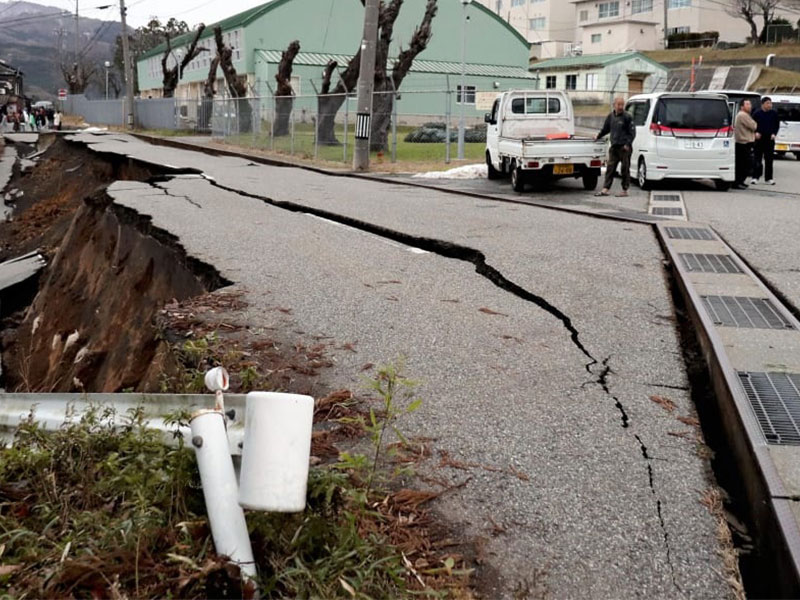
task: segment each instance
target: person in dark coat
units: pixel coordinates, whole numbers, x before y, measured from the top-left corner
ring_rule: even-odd
[[[622,197],[627,196],[630,185],[630,170],[632,151],[632,145],[636,135],[636,129],[631,115],[624,110],[625,102],[623,98],[619,97],[614,99],[613,110],[607,117],[600,132],[595,136],[595,140],[601,139],[610,133],[610,147],[605,179],[603,189],[595,196],[609,196],[611,187],[618,165],[621,165],[622,185],[622,191],[618,196]]]
[[[757,124],[756,139],[754,148],[755,152],[755,161],[751,184],[757,184],[762,175],[767,185],[775,185],[773,170],[775,143],[780,127],[780,119],[777,112],[773,107],[770,97],[763,97],[761,103],[761,108],[752,115]]]

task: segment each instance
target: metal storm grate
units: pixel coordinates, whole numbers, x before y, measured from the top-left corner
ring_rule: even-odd
[[[684,216],[683,209],[678,207],[653,207],[651,214],[655,215],[666,216]]]
[[[800,445],[800,374],[753,372],[738,372],[738,376],[768,444],[783,445]]]
[[[766,329],[793,329],[792,324],[783,316],[769,299],[726,296],[701,296],[707,310],[717,325],[728,327]]]
[[[681,195],[676,193],[652,193],[652,198],[650,199],[654,202],[668,201],[673,202],[681,202]]]
[[[668,236],[672,239],[698,240],[705,241],[710,241],[716,239],[709,229],[686,227],[667,227],[666,229]]]
[[[692,272],[698,272],[724,274],[742,273],[742,271],[729,255],[713,254],[681,253],[680,256],[688,270]]]

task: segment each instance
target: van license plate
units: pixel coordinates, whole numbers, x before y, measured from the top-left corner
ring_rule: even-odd
[[[780,151],[787,151],[789,150],[789,146],[786,144],[776,144],[775,146],[775,150]]]
[[[703,149],[704,147],[704,143],[703,141],[695,140],[688,140],[686,141],[685,142],[685,148],[690,149]]]
[[[556,175],[568,175],[574,173],[574,164],[556,164],[553,168],[553,173]]]

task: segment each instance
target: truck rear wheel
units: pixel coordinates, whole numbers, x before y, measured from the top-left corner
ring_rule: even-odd
[[[494,167],[491,158],[491,154],[487,150],[486,154],[487,174],[487,178],[490,180],[496,180],[502,178],[502,173]]]
[[[598,183],[599,177],[598,173],[593,172],[583,173],[582,179],[584,190],[592,191],[596,189]]]
[[[522,168],[516,166],[516,164],[512,164],[511,177],[511,182],[513,190],[517,192],[521,193],[525,191],[525,176]]]

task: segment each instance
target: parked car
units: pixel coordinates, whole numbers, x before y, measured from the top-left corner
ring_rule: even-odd
[[[773,102],[773,107],[778,113],[780,120],[780,129],[776,139],[775,150],[777,156],[783,158],[787,152],[792,152],[797,159],[800,159],[800,96],[786,95],[769,95]]]
[[[486,159],[489,179],[497,179],[506,175],[510,176],[514,191],[523,192],[527,183],[568,178],[582,178],[585,189],[592,190],[597,186],[601,168],[605,163],[605,144],[588,138],[576,138],[574,132],[574,114],[571,100],[564,92],[551,90],[524,90],[505,92],[499,95],[493,105],[492,111],[484,116],[487,126]]]
[[[712,179],[719,190],[724,191],[729,189],[735,179],[735,146],[731,112],[728,97],[722,94],[662,92],[632,96],[625,107],[633,117],[637,133],[633,146],[631,173],[643,189],[648,189],[653,182],[669,178],[682,179]]]

